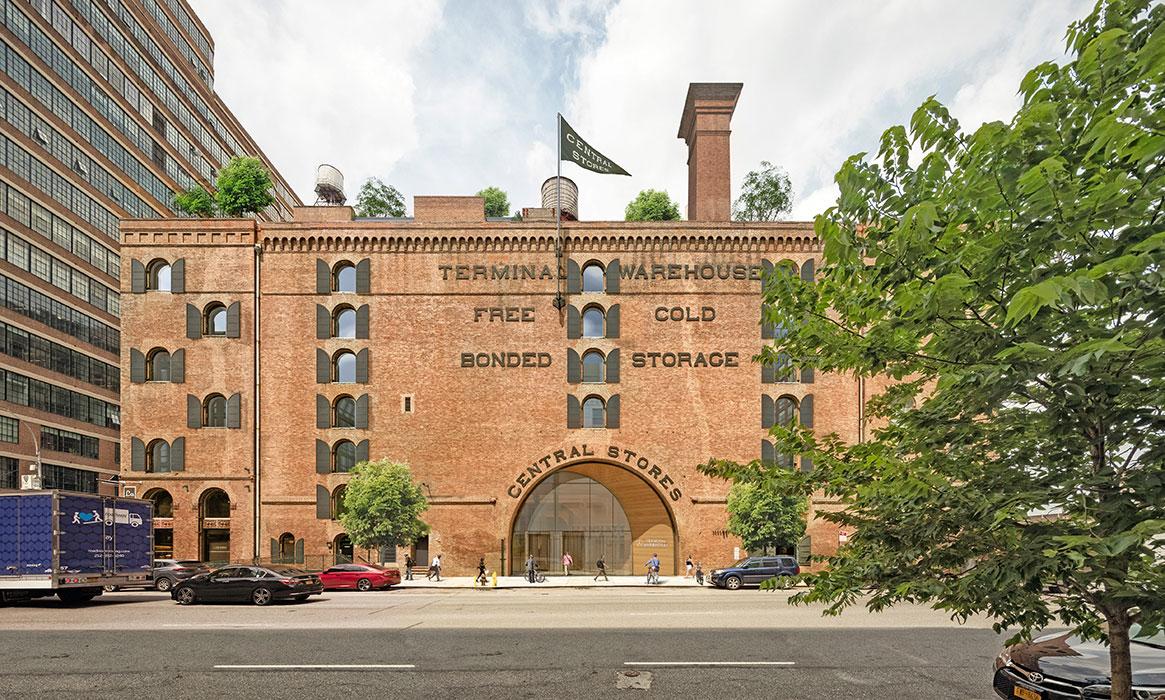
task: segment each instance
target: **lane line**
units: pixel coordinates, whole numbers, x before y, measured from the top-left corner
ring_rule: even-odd
[[[634,662],[624,662],[623,666],[791,666],[796,664],[792,661],[638,661]]]
[[[396,669],[400,670],[417,668],[414,664],[223,664],[212,667],[221,670],[340,670],[363,669]]]

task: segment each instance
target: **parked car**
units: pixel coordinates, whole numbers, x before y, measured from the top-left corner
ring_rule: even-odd
[[[401,582],[401,575],[399,569],[391,569],[369,564],[342,564],[333,566],[322,572],[319,576],[326,590],[352,590],[367,591],[375,589],[386,589]]]
[[[712,570],[710,580],[714,586],[734,590],[747,586],[758,585],[768,579],[778,576],[792,576],[800,574],[800,568],[793,556],[755,556],[744,558],[725,568]]]
[[[195,560],[153,559],[152,577],[150,581],[132,585],[108,585],[103,588],[108,592],[127,590],[146,590],[155,589],[166,593],[178,582],[211,570],[205,563]]]
[[[1085,698],[1109,698],[1110,685],[1110,659],[1107,646],[1097,641],[1087,641],[1066,633],[1044,635],[1030,642],[1013,645],[1003,650],[996,659],[993,688],[996,695],[1011,700],[1059,700]],[[1151,637],[1137,637],[1141,629],[1134,625],[1130,631],[1133,697],[1139,700],[1165,700],[1165,631],[1159,631]]]
[[[180,582],[171,589],[171,598],[184,606],[200,602],[248,602],[262,606],[277,600],[288,600],[304,601],[311,595],[317,595],[323,593],[323,584],[318,576],[301,570],[282,566],[225,566],[210,573],[199,574]]]

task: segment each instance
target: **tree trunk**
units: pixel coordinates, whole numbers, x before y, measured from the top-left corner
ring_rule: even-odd
[[[1129,634],[1130,622],[1127,612],[1121,611],[1107,616],[1110,660],[1111,686],[1110,700],[1132,700],[1132,677]]]

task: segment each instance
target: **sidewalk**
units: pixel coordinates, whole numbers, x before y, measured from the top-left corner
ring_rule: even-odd
[[[644,576],[611,576],[609,581],[593,581],[593,574],[584,573],[570,576],[556,575],[548,575],[544,583],[530,583],[522,576],[498,576],[496,589],[528,588],[599,588],[624,587],[662,588],[686,587],[701,588],[693,579],[684,579],[682,575],[668,576],[660,576],[660,584],[647,584]],[[474,588],[474,579],[470,576],[443,577],[440,581],[428,581],[422,573],[411,581],[405,580],[400,583],[399,588],[438,589]],[[711,583],[706,578],[704,588],[712,588]],[[492,582],[484,588],[494,588]]]

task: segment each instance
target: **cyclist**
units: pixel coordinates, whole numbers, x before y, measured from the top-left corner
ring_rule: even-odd
[[[657,554],[653,553],[651,557],[646,564],[648,570],[647,579],[647,583],[659,584],[659,577],[660,561]]]

